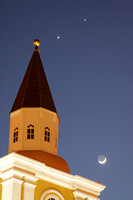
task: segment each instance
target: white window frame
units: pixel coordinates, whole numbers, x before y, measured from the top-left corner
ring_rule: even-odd
[[[41,200],[47,200],[51,198],[54,198],[56,200],[65,200],[65,198],[63,197],[61,193],[54,189],[49,189],[45,191],[44,191],[41,196],[40,199]]]

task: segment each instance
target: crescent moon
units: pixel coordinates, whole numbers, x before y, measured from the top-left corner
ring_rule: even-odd
[[[105,156],[105,159],[103,161],[99,161],[100,164],[105,164],[107,160]]]

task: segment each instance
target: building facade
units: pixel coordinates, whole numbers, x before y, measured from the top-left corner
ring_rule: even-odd
[[[97,200],[100,193],[104,190],[105,186],[99,183],[89,180],[77,175],[70,174],[69,166],[65,160],[57,155],[58,151],[58,135],[59,119],[48,83],[41,60],[38,47],[40,44],[39,39],[34,41],[35,48],[24,77],[15,100],[10,113],[10,122],[9,145],[9,154],[1,158],[0,159],[0,200]]]

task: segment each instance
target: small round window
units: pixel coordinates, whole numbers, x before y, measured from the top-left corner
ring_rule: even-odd
[[[52,189],[47,189],[49,190],[44,191],[42,195],[41,196],[40,200],[65,200],[63,196],[62,197],[61,193],[56,190]]]
[[[53,194],[51,194],[47,195],[44,199],[45,200],[61,200],[57,195]]]

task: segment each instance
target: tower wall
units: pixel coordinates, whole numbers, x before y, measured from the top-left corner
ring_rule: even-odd
[[[14,152],[21,150],[41,150],[57,155],[58,145],[58,132],[59,120],[57,114],[51,111],[47,110],[43,108],[22,108],[10,114],[10,126],[9,147],[9,153]],[[17,135],[14,135],[16,131],[17,133],[18,131]]]

